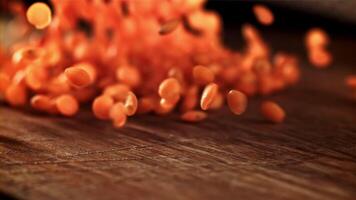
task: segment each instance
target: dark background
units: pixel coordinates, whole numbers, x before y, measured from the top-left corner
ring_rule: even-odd
[[[351,37],[356,35],[356,15],[354,11],[356,8],[356,0],[300,0],[296,1],[282,0],[213,0],[208,0],[206,5],[207,9],[218,11],[222,17],[227,28],[241,25],[246,22],[258,25],[258,24],[251,11],[253,4],[260,3],[267,5],[271,9],[275,15],[276,22],[272,25],[274,29],[286,29],[289,31],[304,31],[311,27],[318,26],[326,29],[329,33],[336,34],[340,34]],[[35,2],[45,2],[51,5],[50,0],[21,0],[28,6]],[[8,0],[5,0],[5,5]]]

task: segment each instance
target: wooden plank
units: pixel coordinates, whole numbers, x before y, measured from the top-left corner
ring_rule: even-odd
[[[240,117],[233,116],[226,108],[220,111],[211,113],[207,121],[197,124],[181,123],[176,115],[171,115],[163,118],[149,115],[133,117],[124,129],[116,130],[108,123],[96,120],[86,111],[74,118],[49,117],[28,111],[12,109],[4,104],[0,105],[0,199],[6,199],[8,195],[20,199],[89,199],[226,199],[356,199],[356,115],[355,102],[348,98],[346,89],[343,85],[343,78],[348,74],[355,73],[347,63],[354,64],[355,40],[342,39],[332,43],[336,63],[333,68],[322,71],[312,69],[304,70],[301,84],[284,92],[268,97],[256,97],[251,100],[246,114]],[[304,54],[303,34],[294,35],[289,32],[276,34],[264,29],[267,40],[277,49],[287,49]],[[286,110],[288,115],[285,123],[276,125],[266,123],[258,112],[259,102],[263,99],[272,99],[278,101]],[[230,31],[226,38],[232,46],[239,44],[236,39],[241,30]]]
[[[144,197],[146,199],[237,199],[354,199],[356,195],[356,127],[355,102],[348,99],[346,90],[342,85],[342,77],[351,70],[331,69],[322,73],[312,70],[307,70],[301,84],[283,93],[268,97],[281,103],[289,114],[285,123],[277,125],[266,123],[258,113],[258,104],[262,98],[253,98],[246,115],[239,117],[234,116],[225,109],[211,114],[207,121],[197,124],[180,123],[175,115],[161,118],[152,115],[131,118],[126,128],[115,131],[107,122],[99,122],[86,112],[73,119],[43,116],[31,112],[11,109],[3,105],[0,110],[0,189],[18,198],[31,199],[135,199]]]

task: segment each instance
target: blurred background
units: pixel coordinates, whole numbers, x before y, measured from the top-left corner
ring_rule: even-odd
[[[206,8],[218,12],[223,19],[224,27],[222,38],[226,46],[237,49],[243,46],[243,42],[240,29],[242,24],[249,23],[254,25],[260,30],[266,41],[270,43],[273,50],[285,50],[293,53],[297,53],[305,57],[304,39],[306,31],[314,27],[318,27],[326,30],[332,40],[329,48],[336,60],[348,65],[352,65],[356,61],[353,51],[356,47],[356,0],[266,0],[262,1],[250,0],[208,0],[206,4]],[[256,19],[252,11],[252,6],[258,3],[266,5],[273,11],[276,20],[272,26],[262,26]],[[9,18],[5,4],[10,0],[3,0],[0,4],[0,16],[3,18]],[[24,3],[28,6],[35,2],[45,2],[51,6],[50,0],[17,0]]]
[[[219,12],[223,19],[224,23],[224,40],[226,45],[233,48],[240,48],[243,44],[240,28],[243,23],[250,23],[257,27],[261,32],[265,40],[270,43],[271,48],[275,50],[284,50],[301,55],[306,60],[306,54],[304,44],[304,40],[305,34],[310,28],[317,27],[324,29],[329,35],[332,41],[329,47],[334,56],[336,61],[353,68],[356,61],[353,50],[356,48],[356,0],[302,0],[298,1],[294,0],[266,0],[262,1],[240,0],[209,0],[207,4],[207,8]],[[257,2],[268,6],[273,12],[275,16],[275,23],[271,26],[263,26],[257,21],[251,9]]]

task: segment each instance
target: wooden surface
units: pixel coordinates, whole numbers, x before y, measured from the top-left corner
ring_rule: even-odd
[[[207,121],[197,124],[184,123],[177,120],[177,115],[163,118],[148,115],[132,118],[124,129],[114,130],[109,123],[96,121],[87,111],[74,119],[42,116],[32,112],[12,109],[3,104],[0,108],[0,190],[3,194],[16,199],[40,200],[45,199],[183,199],[323,199],[356,199],[356,115],[355,102],[350,99],[343,83],[344,76],[354,71],[352,67],[341,67],[336,63],[333,68],[322,71],[312,69],[304,64],[303,78],[298,86],[267,98],[278,101],[286,110],[288,115],[285,123],[276,125],[266,123],[258,113],[258,106],[261,98],[254,98],[249,105],[247,113],[240,117],[233,116],[226,109],[212,113]],[[344,43],[350,46],[351,42],[335,43],[344,49]],[[292,43],[280,43],[282,47]],[[354,56],[349,59],[355,61]]]

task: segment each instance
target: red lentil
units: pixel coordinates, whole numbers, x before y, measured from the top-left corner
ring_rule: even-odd
[[[52,104],[51,102],[51,98],[45,95],[38,94],[34,96],[31,99],[30,103],[33,108],[40,111],[48,112],[51,108]]]
[[[188,111],[182,114],[181,117],[182,120],[188,122],[198,122],[203,120],[207,118],[207,114],[205,112],[201,111],[191,110],[192,111]]]
[[[27,101],[28,95],[26,88],[21,84],[11,83],[7,88],[5,92],[5,98],[11,106],[23,106],[25,105]]]
[[[160,99],[160,100],[156,105],[154,110],[156,114],[161,115],[165,115],[170,113],[175,107],[175,103],[167,100],[165,99]]]
[[[75,86],[73,87],[81,88],[86,87],[93,83],[95,79],[95,72],[94,67],[90,64],[85,63],[81,63],[74,66],[67,68],[64,72],[71,85]]]
[[[224,104],[225,103],[225,99],[223,95],[219,92],[218,92],[213,101],[211,104],[209,109],[213,110],[217,110],[221,108]]]
[[[125,101],[125,105],[124,105],[125,107],[126,115],[131,116],[135,114],[137,110],[138,104],[137,98],[136,96],[133,92],[129,92],[127,96]]]
[[[253,11],[257,19],[261,24],[266,25],[271,25],[274,21],[274,16],[271,10],[267,7],[259,4],[260,5],[257,5],[253,6]]]
[[[320,68],[324,68],[330,65],[332,58],[331,54],[326,51],[327,50],[321,49],[314,49],[309,51],[309,60],[315,67]]]
[[[102,95],[100,96],[95,98],[94,102],[93,100],[92,108],[94,115],[99,119],[103,119],[103,120],[111,118],[110,117],[110,110],[113,105],[114,105],[114,101],[113,98],[107,95]]]
[[[280,123],[284,121],[285,117],[285,112],[277,103],[270,101],[264,101],[261,105],[261,112],[264,117],[271,122],[276,123]]]
[[[352,89],[356,89],[356,75],[350,75],[346,77],[345,80],[345,84]]]
[[[25,73],[26,73],[25,81],[28,86],[28,87],[34,90],[38,90],[41,89],[46,82],[47,80],[47,74],[44,68],[41,66],[34,64],[27,66]]]
[[[170,20],[164,23],[161,27],[159,31],[160,36],[161,35],[165,35],[168,34],[172,32],[176,29],[177,29],[178,25],[180,24],[180,20],[176,19],[172,19],[174,20]]]
[[[326,32],[323,30],[319,28],[314,28],[310,30],[309,30],[306,35],[305,44],[307,48],[308,55],[310,63],[312,63],[315,67],[319,68],[323,68],[327,67],[331,64],[332,60],[332,55],[328,52],[326,48],[329,43],[329,38]]]
[[[209,68],[202,66],[195,66],[193,69],[193,77],[196,83],[203,85],[209,84],[210,83],[214,81],[214,74]]]
[[[26,15],[29,22],[33,25],[38,29],[42,29],[48,26],[51,22],[52,17],[51,16],[51,11],[47,4],[38,2],[33,4],[32,4],[27,11]]]
[[[60,114],[64,115],[65,116],[72,116],[76,114],[78,112],[79,106],[77,99],[73,97],[74,96],[68,94],[64,94],[54,99],[56,107]]]
[[[127,96],[130,91],[130,89],[127,85],[119,83],[117,84],[109,85],[104,89],[103,94],[110,96],[116,100],[117,101],[123,101],[125,100]]]
[[[200,104],[201,108],[204,110],[208,110],[211,104],[216,96],[218,92],[218,85],[215,83],[211,83],[205,87],[201,97]]]
[[[312,28],[307,32],[305,40],[306,46],[310,48],[320,47],[324,47],[324,46],[328,45],[329,42],[329,38],[326,32],[323,30],[319,28]]]
[[[239,91],[235,90],[231,90],[227,95],[227,102],[230,109],[234,114],[239,115],[246,111],[247,104],[247,98],[245,94]]]
[[[124,104],[120,102],[116,103],[115,103],[110,110],[110,117],[112,120],[114,126],[118,128],[123,127],[125,125],[127,118]]]
[[[181,88],[180,84],[178,80],[174,78],[168,78],[161,82],[161,83],[159,86],[158,93],[160,97],[169,101],[174,101],[180,93],[181,92]]]
[[[141,80],[140,74],[137,68],[129,66],[122,66],[118,68],[116,72],[116,76],[119,81],[131,87],[136,87],[140,84]]]

